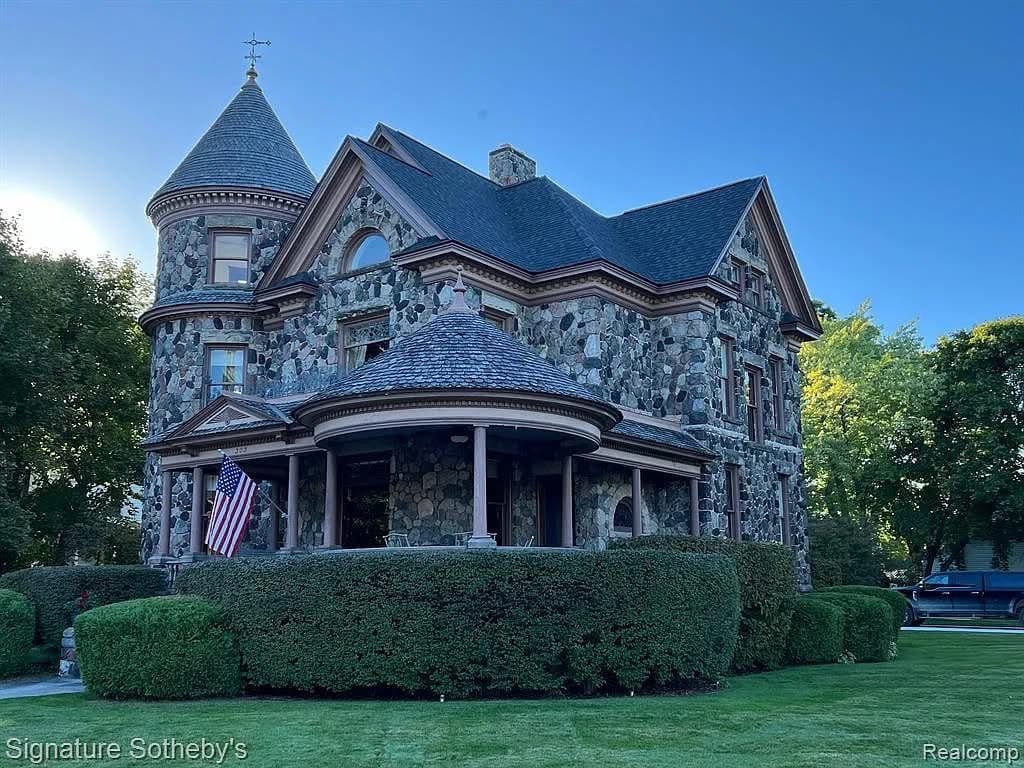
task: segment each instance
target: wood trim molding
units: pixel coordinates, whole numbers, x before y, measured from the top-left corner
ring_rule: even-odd
[[[603,445],[595,451],[585,456],[586,459],[605,462],[628,467],[633,467],[693,478],[700,478],[701,467],[697,464],[644,454],[628,449],[614,448]]]
[[[138,322],[146,333],[151,333],[154,327],[159,323],[199,315],[256,315],[274,311],[275,307],[267,304],[250,304],[231,302],[222,302],[206,301],[201,302],[161,305],[152,307],[141,315]]]
[[[238,187],[217,187],[198,187],[173,191],[154,199],[147,205],[146,212],[157,229],[172,220],[184,216],[192,216],[218,212],[223,208],[228,208],[223,212],[240,213],[239,209],[248,209],[254,213],[261,213],[290,220],[294,220],[300,216],[306,205],[305,199],[290,194]]]

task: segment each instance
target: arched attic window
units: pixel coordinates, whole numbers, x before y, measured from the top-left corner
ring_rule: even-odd
[[[624,498],[618,502],[614,511],[613,518],[613,531],[617,533],[626,534],[631,534],[633,529],[633,515],[631,498]]]
[[[364,230],[353,237],[347,249],[344,264],[344,271],[350,271],[386,262],[390,257],[390,248],[386,239],[378,230]]]

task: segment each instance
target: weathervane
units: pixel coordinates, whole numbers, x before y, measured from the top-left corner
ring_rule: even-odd
[[[270,45],[272,41],[261,41],[256,38],[254,32],[251,39],[243,42],[245,44],[250,46],[250,53],[243,57],[250,61],[249,72],[255,72],[255,68],[256,60],[263,57],[256,54],[257,46],[262,45]]]

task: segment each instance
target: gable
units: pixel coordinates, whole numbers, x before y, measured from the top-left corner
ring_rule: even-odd
[[[293,276],[306,271],[319,260],[324,247],[342,222],[347,208],[363,189],[368,186],[386,203],[388,211],[396,220],[402,220],[407,231],[402,238],[412,241],[429,236],[440,236],[441,232],[414,202],[406,196],[369,156],[372,151],[393,161],[391,156],[372,148],[367,149],[351,137],[347,137],[312,195],[308,204],[279,251],[275,260],[267,269],[257,287],[257,292],[268,289]]]

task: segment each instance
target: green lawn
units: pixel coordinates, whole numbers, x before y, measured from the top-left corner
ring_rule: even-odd
[[[900,658],[893,663],[807,667],[730,679],[723,692],[705,695],[575,700],[464,702],[393,702],[250,699],[186,703],[113,703],[76,695],[0,702],[0,755],[8,739],[113,741],[179,739],[243,740],[249,748],[249,759],[224,763],[242,766],[469,766],[659,766],[770,767],[827,766],[922,766],[922,744],[1024,747],[1024,638],[1013,636],[903,633]],[[88,765],[146,764],[125,759]],[[187,764],[163,760],[159,766]]]

